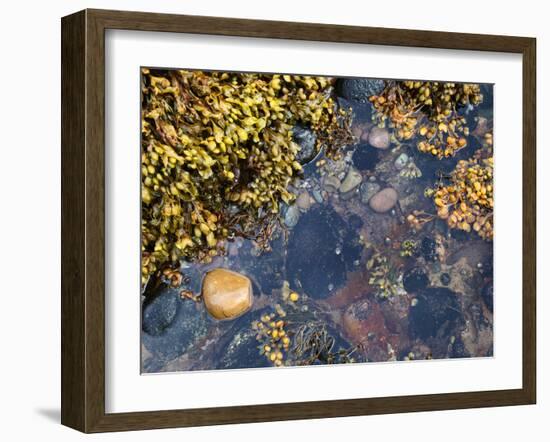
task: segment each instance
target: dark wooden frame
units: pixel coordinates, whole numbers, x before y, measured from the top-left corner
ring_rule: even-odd
[[[99,10],[86,10],[62,18],[62,340],[62,423],[84,432],[97,432],[300,419],[527,404],[534,404],[536,400],[536,96],[536,40],[532,38],[329,25]],[[523,384],[521,389],[294,403],[110,414],[105,413],[105,304],[104,295],[105,207],[105,176],[104,33],[106,29],[116,29],[222,35],[449,49],[505,52],[522,54],[523,62]]]

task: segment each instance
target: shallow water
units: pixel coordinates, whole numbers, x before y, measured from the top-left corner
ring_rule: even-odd
[[[321,154],[304,167],[304,173],[291,186],[299,201],[280,209],[281,224],[272,234],[270,251],[260,251],[253,241],[240,238],[228,243],[226,255],[217,257],[209,264],[182,263],[183,285],[177,289],[166,287],[155,293],[145,292],[143,306],[159,303],[153,313],[163,312],[166,319],[157,333],[142,332],[142,372],[149,372],[266,367],[274,366],[263,348],[270,344],[257,328],[266,314],[265,328],[281,319],[291,343],[283,352],[282,365],[393,361],[491,356],[493,351],[492,312],[492,242],[482,240],[475,234],[450,229],[445,222],[436,218],[415,232],[405,218],[414,209],[434,213],[433,201],[424,195],[424,190],[452,171],[459,159],[469,158],[481,143],[471,135],[468,146],[451,159],[438,160],[417,150],[415,137],[400,145],[394,143],[387,149],[376,149],[364,141],[347,148],[343,158],[335,162]],[[200,294],[202,279],[209,270],[220,267],[238,272],[252,279],[254,300],[251,310],[236,319],[221,321],[213,319],[205,310],[203,303],[181,298],[178,293],[183,289]],[[398,203],[385,213],[376,213],[369,205],[369,194],[390,187],[396,190]],[[358,172],[361,182],[345,193],[327,184],[327,176],[333,176],[343,185],[351,167]],[[355,117],[353,127],[371,123],[372,105],[353,101]],[[422,172],[420,177],[405,177],[396,167],[396,159],[405,152],[408,158],[407,165],[413,164]],[[492,120],[492,109],[481,105],[468,116],[471,120],[480,112]],[[403,256],[403,243],[408,240],[415,246],[411,256]],[[290,291],[299,294],[297,302],[289,299]]]

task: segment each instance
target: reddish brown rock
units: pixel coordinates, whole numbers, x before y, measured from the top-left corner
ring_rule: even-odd
[[[343,324],[345,333],[351,342],[360,345],[366,356],[371,361],[388,361],[392,356],[392,342],[395,340],[390,335],[386,326],[384,316],[377,302],[372,299],[363,299],[351,305],[345,312],[343,318]]]

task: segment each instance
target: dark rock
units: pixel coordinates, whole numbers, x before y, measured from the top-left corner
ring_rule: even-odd
[[[452,358],[463,358],[470,357],[470,355],[466,349],[464,343],[460,337],[456,337],[451,347],[450,356]]]
[[[239,265],[241,270],[255,282],[259,285],[260,289],[254,292],[270,295],[273,289],[277,289],[281,287],[282,281],[286,279],[284,267],[284,238],[280,234],[277,238],[273,238],[270,243],[271,250],[262,252],[258,255],[253,253],[254,247],[251,241],[246,241]]]
[[[424,237],[421,244],[421,253],[424,258],[429,262],[435,262],[437,259],[436,245],[436,241],[429,237]]]
[[[440,280],[443,285],[447,286],[450,284],[451,280],[451,276],[447,273],[442,273],[440,276]]]
[[[251,312],[238,319],[234,326],[229,329],[220,340],[219,350],[215,359],[217,362],[216,369],[223,369],[254,368],[267,367],[271,365],[265,356],[260,354],[258,348],[260,344],[256,337],[257,332],[251,328],[251,324],[254,319],[259,317],[268,310],[264,309],[259,311]]]
[[[369,96],[377,95],[381,93],[385,87],[385,81],[378,79],[354,78],[344,79],[342,78],[337,80],[336,87],[336,94],[350,101],[357,101],[363,103],[369,103]]]
[[[337,249],[341,250],[343,239],[346,235],[347,227],[341,217],[332,209],[321,207],[314,207],[300,218],[299,222],[291,232],[288,244],[287,271],[291,286],[302,287],[307,294],[315,298],[324,298],[329,295],[329,284],[336,288],[344,283],[346,276],[346,265],[342,253],[335,253]]]
[[[448,342],[450,336],[458,334],[458,328],[462,323],[462,315],[456,293],[446,288],[426,288],[417,293],[416,299],[417,303],[413,306],[411,305],[409,312],[409,332],[411,337],[420,339],[425,341],[431,338],[435,338],[439,342]]]
[[[348,220],[348,224],[351,229],[355,231],[358,231],[364,224],[364,223],[360,216],[356,215],[357,214],[353,214],[349,216]]]
[[[293,127],[293,141],[301,147],[296,156],[296,160],[303,165],[308,163],[313,160],[316,156],[318,152],[316,146],[316,136],[313,131],[302,125],[298,124]]]
[[[368,170],[374,170],[380,159],[379,154],[380,150],[372,147],[365,143],[357,145],[353,154],[352,159],[355,167],[358,169],[363,171]]]
[[[162,334],[165,329],[172,323],[177,313],[179,305],[179,297],[176,291],[166,288],[161,288],[153,295],[145,299],[142,306],[142,327],[143,331],[150,335],[155,336]]]
[[[491,281],[488,283],[482,288],[481,293],[482,298],[485,304],[490,311],[493,312],[493,295],[494,297],[493,290],[493,281]]]
[[[142,333],[142,343],[152,355],[147,366],[143,367],[146,372],[152,372],[159,371],[167,362],[180,356],[188,350],[197,340],[206,335],[208,327],[214,320],[210,318],[203,305],[190,300],[181,300],[178,296],[177,301],[178,306],[176,315],[171,324],[164,329],[163,333],[153,336],[145,332]]]
[[[403,279],[403,285],[405,289],[408,293],[414,293],[418,291],[427,287],[429,283],[429,279],[424,270],[418,267],[414,267],[405,272]]]

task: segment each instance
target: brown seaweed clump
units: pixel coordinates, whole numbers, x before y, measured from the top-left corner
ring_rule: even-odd
[[[448,178],[444,178],[448,183],[442,182],[428,194],[433,198],[437,211],[437,215],[441,218],[446,220],[449,227],[459,229],[466,232],[475,231],[482,239],[492,240],[493,236],[493,156],[485,149],[480,149],[469,160],[461,160]]]
[[[466,117],[463,111],[470,106],[478,106],[483,100],[479,84],[412,81],[391,81],[382,92],[369,98],[376,111],[373,116],[374,121],[382,127],[386,125],[394,129],[393,134],[397,142],[403,142],[419,135],[417,146],[419,151],[431,154],[439,159],[453,156],[458,151],[467,146],[467,138],[469,134]]]
[[[143,68],[142,73],[142,141],[141,145],[142,179],[142,284],[146,284],[150,276],[167,268],[177,268],[180,259],[205,262],[223,251],[223,241],[236,235],[254,239],[266,246],[281,201],[290,202],[296,197],[288,190],[288,185],[302,167],[295,159],[300,147],[292,140],[292,128],[297,122],[309,126],[317,136],[318,149],[324,146],[328,155],[337,155],[349,132],[345,111],[338,110],[331,96],[332,82],[331,78],[290,75],[271,75],[173,70],[156,70]]]

